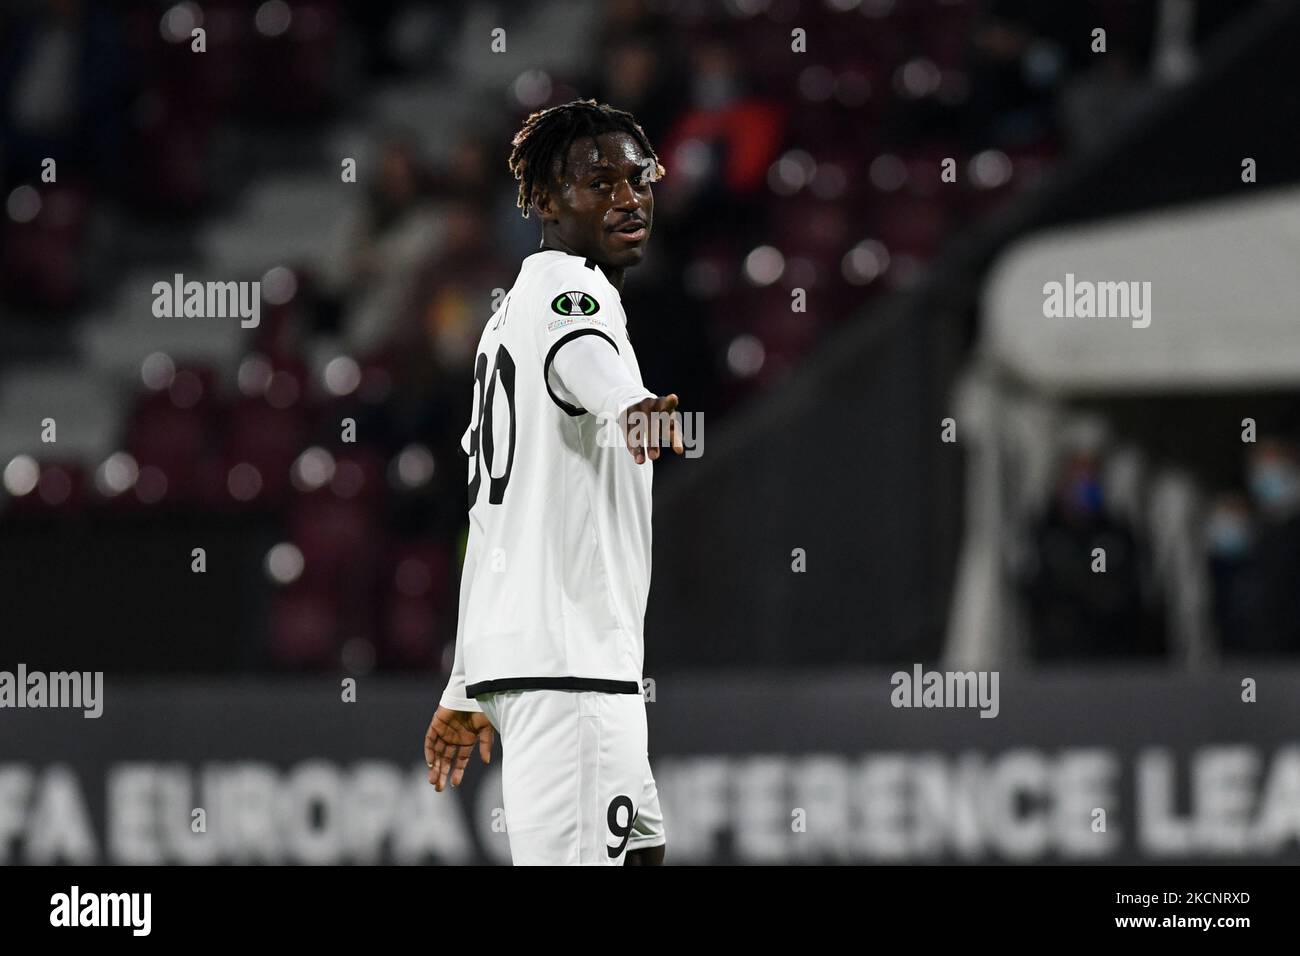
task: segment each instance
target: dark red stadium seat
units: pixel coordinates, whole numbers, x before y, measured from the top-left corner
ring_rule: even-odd
[[[384,666],[407,669],[426,669],[436,666],[441,656],[443,641],[439,629],[439,616],[429,599],[397,596],[390,601],[385,612],[387,623],[384,643],[381,649],[381,660]]]
[[[280,592],[275,598],[270,621],[270,653],[272,660],[280,666],[295,669],[322,669],[338,666],[338,652],[336,608],[328,593],[301,587]]]
[[[191,501],[208,500],[208,491],[200,480],[204,461],[212,450],[204,417],[197,410],[176,408],[163,393],[158,393],[143,400],[133,414],[126,431],[126,448],[136,460],[139,467],[153,466],[161,470],[166,479],[166,498],[170,501]]]
[[[246,462],[257,468],[261,475],[264,500],[273,504],[282,501],[290,486],[290,467],[303,449],[305,434],[302,412],[297,404],[283,409],[272,407],[263,397],[239,399],[229,413],[226,440],[226,455],[235,462]]]
[[[8,511],[15,515],[35,515],[56,513],[67,516],[77,515],[85,510],[93,501],[94,489],[89,475],[80,463],[62,459],[50,459],[39,462],[40,476],[37,485],[27,494],[9,499]]]
[[[0,238],[0,294],[10,301],[43,310],[56,311],[69,309],[81,298],[85,285],[83,245],[87,218],[91,207],[89,191],[77,185],[33,185],[40,198],[40,209],[34,218],[26,222],[16,222],[7,217],[0,218],[3,228]]]
[[[350,593],[368,589],[373,579],[374,557],[379,544],[376,521],[368,509],[357,499],[341,498],[327,487],[310,493],[293,495],[290,506],[289,523],[291,538],[302,552],[304,562],[303,581],[309,584],[346,590]]]

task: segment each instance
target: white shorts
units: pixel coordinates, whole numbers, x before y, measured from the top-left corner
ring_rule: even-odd
[[[560,690],[512,690],[478,695],[476,699],[500,736],[503,750],[502,785],[505,818],[514,865],[623,865],[627,851],[664,845],[665,835],[657,789],[648,762],[645,702],[642,695]]]

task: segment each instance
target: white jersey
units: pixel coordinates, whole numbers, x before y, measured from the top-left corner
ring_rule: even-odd
[[[553,249],[526,256],[516,281],[485,328],[476,352],[474,406],[461,446],[469,458],[469,535],[461,582],[455,664],[441,703],[456,710],[476,710],[475,695],[511,689],[566,689],[640,694],[643,662],[643,623],[650,578],[652,461],[637,464],[622,442],[597,441],[607,422],[583,408],[552,367],[560,348],[592,335],[580,348],[614,349],[596,354],[619,381],[606,404],[619,410],[654,393],[644,390],[619,293],[592,261]]]

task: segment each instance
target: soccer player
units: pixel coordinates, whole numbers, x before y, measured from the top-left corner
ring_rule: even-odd
[[[658,794],[648,761],[646,713],[642,692],[643,622],[650,577],[652,464],[661,454],[655,427],[679,455],[683,451],[676,395],[658,396],[644,388],[621,302],[624,270],[642,261],[653,222],[652,183],[665,172],[632,115],[592,100],[579,100],[531,114],[514,138],[510,162],[524,216],[535,209],[542,226],[540,250],[524,258],[518,277],[481,335],[475,361],[474,408],[461,444],[469,459],[469,535],[463,571],[453,672],[424,739],[430,782],[439,790],[460,784],[474,746],[489,763],[494,729],[502,735],[504,808],[513,864],[653,865],[663,863],[665,835]]]

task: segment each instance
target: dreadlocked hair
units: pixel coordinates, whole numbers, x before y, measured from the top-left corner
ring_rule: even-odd
[[[630,113],[588,99],[577,100],[531,113],[513,139],[509,167],[515,179],[519,181],[517,204],[524,218],[528,217],[532,194],[535,186],[546,182],[557,156],[560,163],[560,175],[563,175],[570,145],[577,139],[609,132],[625,132],[633,137],[647,157],[654,161],[653,173],[647,175],[648,181],[658,181],[666,172],[641,127]]]

